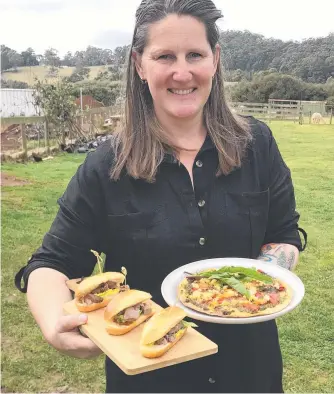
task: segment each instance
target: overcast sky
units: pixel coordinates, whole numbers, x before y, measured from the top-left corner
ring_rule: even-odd
[[[24,50],[29,46],[35,49],[37,54],[42,54],[46,48],[52,47],[58,49],[62,57],[67,51],[83,50],[89,45],[113,49],[119,45],[129,44],[131,40],[135,11],[141,0],[0,0],[1,21],[0,26],[0,42],[18,51]],[[334,0],[320,0],[308,3],[304,0],[214,0],[215,4],[222,10],[224,17],[219,26],[224,30],[245,30],[284,40],[301,40],[307,38],[325,36],[334,31]]]

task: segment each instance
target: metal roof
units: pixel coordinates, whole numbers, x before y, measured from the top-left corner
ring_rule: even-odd
[[[4,117],[23,116],[35,116],[42,115],[41,110],[39,114],[38,111],[33,104],[33,89],[0,89],[0,116],[6,118]]]

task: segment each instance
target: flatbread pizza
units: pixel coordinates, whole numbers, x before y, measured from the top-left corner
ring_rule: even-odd
[[[292,291],[287,284],[280,280],[272,277],[266,274],[262,271],[254,268],[234,267],[221,267],[223,268],[206,270],[195,274],[190,274],[185,277],[179,285],[178,290],[178,296],[180,301],[187,307],[205,314],[229,318],[229,317],[240,318],[272,314],[282,310],[289,304],[292,299]]]

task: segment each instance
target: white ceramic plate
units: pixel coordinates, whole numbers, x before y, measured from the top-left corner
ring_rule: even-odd
[[[175,305],[184,309],[188,317],[194,319],[213,323],[224,324],[248,324],[261,322],[271,320],[283,315],[295,309],[302,300],[305,292],[304,286],[301,280],[293,273],[286,269],[268,262],[257,260],[238,258],[217,258],[213,259],[203,260],[187,264],[178,268],[170,273],[164,280],[161,287],[162,296],[169,306]],[[275,313],[269,315],[265,315],[243,318],[231,318],[207,315],[184,306],[179,300],[177,294],[178,285],[186,276],[185,272],[195,273],[206,269],[223,267],[221,266],[238,266],[250,268],[255,267],[276,278],[282,280],[290,286],[293,292],[292,300],[284,309]]]

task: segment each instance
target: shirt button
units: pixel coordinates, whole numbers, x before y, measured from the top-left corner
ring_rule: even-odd
[[[200,168],[203,166],[203,162],[199,160],[197,161],[196,162],[196,166]]]
[[[205,200],[201,200],[198,202],[198,206],[200,207],[203,207],[205,204]]]
[[[202,247],[204,245],[206,241],[205,238],[201,238],[199,239],[199,243]]]
[[[209,378],[209,383],[215,383],[215,380],[213,378]]]

